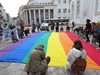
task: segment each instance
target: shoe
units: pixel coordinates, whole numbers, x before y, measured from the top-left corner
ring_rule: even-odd
[[[85,41],[88,42],[90,42],[90,40]]]
[[[97,50],[100,50],[100,48],[97,48]]]

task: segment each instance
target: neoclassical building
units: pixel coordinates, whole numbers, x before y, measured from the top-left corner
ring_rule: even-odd
[[[43,20],[50,19],[58,18],[56,19],[61,18],[68,18],[69,16],[68,7],[69,9],[69,2],[68,1],[70,0],[29,0],[27,4],[28,5],[24,5],[20,7],[18,14],[21,20],[23,20],[24,23],[28,24],[32,24],[32,22],[39,23],[41,23],[45,21]]]
[[[72,23],[74,21],[75,24],[78,25],[84,26],[86,23],[86,19],[90,19],[92,23],[93,22],[97,22],[96,23],[99,21],[100,23],[100,0],[69,0],[71,1],[70,4],[70,23]]]

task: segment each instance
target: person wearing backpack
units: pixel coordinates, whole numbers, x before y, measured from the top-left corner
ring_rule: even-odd
[[[67,60],[68,62],[66,64],[68,69],[69,69],[75,74],[81,74],[85,71],[86,67],[86,52],[83,48],[82,44],[80,40],[76,40],[74,43],[74,45],[72,49],[70,51],[68,55]]]

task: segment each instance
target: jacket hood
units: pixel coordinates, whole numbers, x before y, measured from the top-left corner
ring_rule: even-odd
[[[44,48],[40,47],[35,47],[36,50],[41,50],[42,52]]]
[[[73,55],[77,58],[81,56],[82,56],[82,55],[84,51],[85,50],[79,51],[78,49],[74,48],[72,50]]]

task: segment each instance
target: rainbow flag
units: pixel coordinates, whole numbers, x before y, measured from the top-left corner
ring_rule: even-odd
[[[42,44],[46,47],[44,49],[46,56],[50,56],[51,58],[51,62],[50,60],[49,66],[56,66],[63,67],[67,67],[66,65],[67,61],[67,57],[70,50],[72,49],[73,43],[76,40],[80,40],[82,42],[84,49],[85,51],[86,49],[87,55],[87,68],[90,69],[100,69],[100,58],[99,60],[100,55],[100,51],[96,49],[97,48],[84,41],[80,38],[78,37],[74,34],[70,32],[41,32],[39,33],[34,33],[27,37],[18,41],[17,43],[14,43],[8,46],[1,50],[0,51],[0,61],[3,62],[10,62],[23,63],[27,63],[28,60],[31,52],[33,50],[40,44]]]

